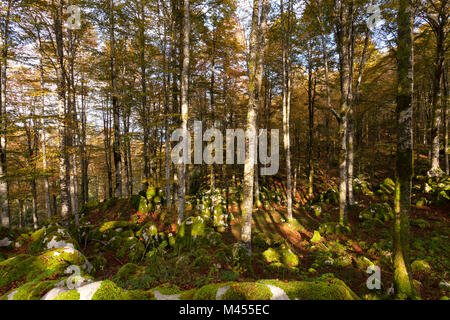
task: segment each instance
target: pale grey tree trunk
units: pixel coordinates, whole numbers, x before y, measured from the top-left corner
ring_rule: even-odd
[[[114,4],[113,0],[110,0],[110,12],[109,16],[110,20],[110,68],[111,75],[112,97],[113,126],[114,137],[113,146],[113,154],[115,170],[115,197],[119,198],[122,197],[122,168],[121,145],[120,116],[120,107],[118,103],[117,89],[115,49],[115,33],[114,10]]]
[[[54,13],[54,23],[57,57],[58,62],[56,67],[57,77],[58,109],[58,115],[59,119],[58,124],[59,152],[59,175],[61,194],[60,200],[61,206],[61,215],[66,222],[70,211],[69,175],[69,170],[67,150],[67,125],[66,102],[66,81],[64,59],[64,47],[62,26],[63,6],[64,1],[61,0],[56,7]]]
[[[428,176],[433,177],[442,176],[444,173],[440,166],[440,132],[442,124],[442,112],[443,108],[442,89],[443,88],[445,55],[447,47],[446,44],[446,39],[448,35],[449,1],[445,0],[446,1],[429,1],[436,13],[435,15],[425,11],[425,18],[433,31],[436,39],[436,50],[435,54],[433,83],[432,106],[432,116],[431,137],[432,141],[431,150],[431,168],[428,173]]]
[[[286,23],[284,13],[284,4],[283,0],[280,0],[281,14],[282,38],[282,72],[283,76],[282,93],[283,115],[283,136],[284,148],[286,155],[286,173],[287,179],[286,183],[287,203],[287,216],[288,220],[292,220],[293,216],[292,211],[292,185],[291,162],[290,133],[290,116],[291,92],[290,88],[291,84],[289,50],[289,30],[286,30]],[[290,8],[289,6],[289,20],[291,15]]]
[[[189,91],[189,77],[190,55],[190,0],[184,0],[184,12],[183,35],[183,57],[181,81],[181,129],[185,132],[187,132],[187,125],[189,109],[188,95]],[[183,162],[178,168],[178,185],[179,183],[178,192],[178,224],[181,224],[184,219],[185,211],[186,176],[186,163]]]
[[[47,139],[46,135],[46,131],[45,120],[42,120],[41,119],[41,137],[42,159],[42,163],[44,174],[43,180],[44,188],[45,206],[46,210],[47,218],[51,218],[52,214],[49,186],[49,180],[47,174],[48,167],[47,162],[46,139]],[[42,89],[41,98],[41,102],[42,106],[41,111],[41,115],[42,119],[44,119],[45,115],[45,86],[44,73],[42,57],[41,55],[40,60],[40,73],[41,91]]]
[[[8,195],[9,188],[7,178],[7,134],[8,120],[6,107],[7,99],[7,73],[9,45],[10,45],[9,32],[10,16],[12,1],[7,2],[6,10],[3,14],[5,15],[3,25],[1,32],[1,52],[2,60],[0,63],[0,136],[0,211],[1,225],[8,227],[10,227],[10,211]]]
[[[348,3],[339,2],[337,10],[336,33],[336,39],[338,47],[341,82],[341,92],[339,116],[339,139],[340,143],[339,162],[340,181],[339,188],[339,211],[341,224],[346,224],[348,220],[348,160],[348,153],[347,149],[348,141],[348,114],[351,107],[351,64],[352,66],[351,55],[352,23],[351,19],[353,7],[353,3]]]
[[[267,20],[270,9],[270,0],[263,0],[260,8],[260,1],[253,0],[253,6],[252,21],[250,39],[250,56],[248,65],[249,81],[249,98],[246,129],[249,135],[246,151],[246,158],[244,168],[243,195],[242,211],[243,215],[243,223],[241,235],[242,245],[250,257],[251,254],[251,234],[253,205],[254,173],[256,160],[257,116],[260,100],[265,43],[265,38],[267,30]]]
[[[413,129],[412,125],[413,107],[412,103],[413,89],[413,41],[412,37],[413,33],[413,19],[411,4],[409,0],[399,0],[399,9],[397,21],[398,25],[397,52],[398,73],[397,116],[397,141],[396,178],[394,231],[393,237],[394,243],[394,287],[398,297],[409,298],[415,298],[416,294],[409,264],[409,220],[411,205],[411,197],[413,166]]]
[[[446,175],[449,175],[450,170],[449,165],[449,146],[448,142],[449,138],[448,115],[448,84],[447,73],[446,71],[443,75],[444,79],[443,84],[444,95],[443,96],[443,110],[444,110],[443,114],[444,120],[443,119],[444,125],[444,149],[445,165],[445,169]]]

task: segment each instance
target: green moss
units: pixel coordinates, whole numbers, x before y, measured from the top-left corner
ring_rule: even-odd
[[[125,291],[119,287],[113,282],[109,280],[104,280],[101,284],[99,288],[94,294],[92,297],[92,300],[124,300],[125,295]]]
[[[417,227],[421,229],[427,229],[431,227],[430,223],[423,219],[414,219],[416,220],[411,220],[410,223],[413,226]]]
[[[216,300],[217,291],[222,287],[228,285],[228,283],[223,283],[221,284],[209,284],[204,286],[197,290],[193,296],[194,301],[195,300]]]
[[[29,282],[20,287],[14,290],[17,292],[13,295],[13,300],[39,300],[43,296],[57,284],[61,280],[51,280],[47,281],[35,281]]]
[[[314,231],[314,234],[310,241],[312,242],[310,243],[318,243],[322,241],[322,239],[321,235],[318,231]]]
[[[259,282],[278,287],[285,291],[288,296],[291,300],[359,300],[359,297],[339,279],[328,279],[330,280],[307,281],[302,281],[284,282],[277,280],[264,280]]]
[[[134,274],[138,272],[139,268],[139,266],[133,263],[128,263],[121,267],[116,276],[117,276],[118,279],[123,280],[127,279],[129,277]]]
[[[76,265],[81,267],[85,265],[86,261],[85,257],[78,250],[56,249],[49,250],[38,256],[20,255],[14,257],[0,262],[0,288],[16,281],[22,282],[27,282],[35,280],[52,279],[65,276],[65,270],[72,265]]]
[[[80,300],[80,293],[76,290],[70,290],[65,292],[64,292],[55,297],[53,300]]]
[[[154,292],[149,291],[133,290],[129,291],[125,291],[123,294],[123,296],[122,300],[154,300],[156,299],[153,293]]]
[[[292,267],[296,267],[299,265],[299,261],[298,256],[294,254],[291,250],[291,249],[285,247],[280,250],[281,257],[281,261],[285,266]]]
[[[246,282],[248,283],[241,283],[233,284],[226,292],[223,296],[221,300],[268,300],[272,297],[272,293],[270,289],[266,286],[262,284],[254,283]]]
[[[424,260],[415,260],[411,265],[411,270],[414,271],[420,271],[429,273],[432,269],[428,262]]]
[[[180,295],[179,299],[182,300],[194,300],[194,297],[198,290],[199,289],[190,289],[192,290],[183,291]]]
[[[172,295],[179,294],[181,291],[179,287],[175,285],[171,285],[171,284],[166,283],[164,284],[152,289],[152,291],[157,291],[164,295]]]
[[[265,262],[270,263],[280,262],[280,256],[279,252],[275,249],[274,248],[270,248],[263,252],[263,255]]]
[[[130,226],[130,223],[126,221],[110,221],[105,223],[100,227],[99,231],[103,233],[109,230],[120,228],[125,228]]]

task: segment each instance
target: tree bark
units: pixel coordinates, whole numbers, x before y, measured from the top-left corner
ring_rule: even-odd
[[[243,247],[249,256],[251,255],[251,232],[253,204],[254,174],[256,159],[256,141],[257,135],[256,130],[257,120],[257,116],[260,100],[261,87],[265,45],[265,38],[267,30],[267,20],[270,9],[270,0],[263,0],[260,8],[260,1],[254,0],[253,5],[252,22],[250,38],[250,54],[248,66],[249,80],[249,97],[247,119],[247,132],[249,135],[246,151],[246,156],[244,168],[243,195],[242,211],[243,215],[243,223],[241,237]]]
[[[0,211],[1,226],[10,227],[10,211],[8,194],[9,188],[7,177],[7,134],[8,120],[6,107],[7,87],[7,82],[8,50],[10,40],[9,37],[9,28],[10,22],[11,2],[13,1],[8,1],[6,9],[6,13],[4,22],[4,26],[1,31],[1,53],[2,59],[0,63],[0,207],[1,213]]]
[[[290,75],[290,70],[289,47],[290,43],[289,38],[289,30],[286,30],[286,23],[284,13],[284,4],[283,0],[280,0],[281,14],[282,38],[282,71],[283,77],[282,92],[283,114],[283,130],[284,134],[283,136],[284,148],[286,155],[286,175],[287,211],[287,216],[288,220],[292,220],[293,216],[292,211],[292,185],[291,162],[290,133],[290,104],[291,100],[290,87],[291,82]],[[289,5],[288,16],[290,20],[291,15],[290,6]],[[290,23],[288,23],[289,27]]]
[[[396,171],[395,208],[394,233],[394,287],[398,297],[409,298],[414,298],[416,295],[412,280],[409,264],[409,218],[411,206],[411,197],[413,166],[413,157],[412,120],[413,110],[412,106],[413,84],[413,59],[412,48],[413,44],[412,33],[412,25],[413,21],[411,4],[409,0],[400,0],[397,20],[398,28],[398,36],[397,40],[398,44],[397,52],[398,74],[397,113],[397,148]]]
[[[60,200],[61,206],[61,215],[64,221],[66,221],[70,212],[70,204],[69,181],[68,175],[69,169],[69,163],[67,145],[67,124],[68,122],[66,110],[66,78],[64,60],[64,47],[62,26],[63,6],[64,1],[60,0],[55,8],[54,17],[54,23],[57,57],[58,62],[56,67],[57,79],[58,109],[58,115],[59,119],[58,124],[59,150],[59,175],[61,194]]]
[[[183,56],[181,80],[181,129],[187,134],[187,125],[189,109],[188,95],[189,91],[189,77],[190,55],[190,0],[184,0],[184,12],[183,35]],[[185,209],[186,177],[186,163],[182,162],[178,168],[178,182],[179,186],[178,191],[178,224],[181,224],[184,219]]]
[[[121,145],[120,116],[120,107],[118,103],[117,90],[116,68],[115,47],[115,33],[114,10],[114,4],[113,0],[110,0],[110,62],[112,101],[113,123],[114,138],[113,145],[113,153],[115,172],[115,197],[118,198],[122,197],[122,168]]]

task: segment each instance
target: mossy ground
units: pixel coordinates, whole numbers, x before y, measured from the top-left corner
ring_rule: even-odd
[[[36,231],[0,229],[1,235],[8,235],[16,245],[12,248],[0,248],[0,295],[2,299],[15,290],[14,299],[39,299],[58,282],[68,277],[65,271],[71,265],[86,266],[85,259],[93,263],[92,280],[104,280],[101,289],[94,295],[95,299],[154,299],[153,290],[165,295],[180,294],[180,299],[215,299],[218,289],[227,284],[232,286],[223,299],[270,299],[270,290],[262,284],[255,284],[261,279],[280,279],[263,281],[283,289],[291,299],[362,299],[386,298],[393,279],[392,260],[392,196],[389,182],[384,181],[379,186],[361,187],[356,195],[357,204],[350,210],[350,227],[344,228],[338,224],[338,210],[334,193],[327,189],[313,200],[306,201],[299,191],[295,198],[294,219],[288,222],[283,200],[278,200],[275,190],[262,192],[263,204],[253,215],[253,254],[250,260],[245,259],[236,243],[240,241],[241,221],[238,196],[231,194],[228,206],[230,220],[227,228],[220,230],[211,222],[200,220],[205,214],[195,209],[195,204],[188,204],[188,215],[196,216],[177,229],[175,212],[164,212],[157,208],[147,215],[137,211],[139,204],[127,199],[115,199],[104,203],[88,205],[82,211],[81,227],[77,230],[65,230],[54,223]],[[411,226],[411,263],[416,287],[423,299],[438,299],[450,295],[441,282],[449,282],[449,203],[438,204],[433,192],[425,193],[422,182],[416,182],[414,198],[419,204],[412,207]],[[373,264],[381,267],[382,290],[373,291],[367,290],[366,283],[369,276],[365,271]],[[78,299],[74,290],[62,293],[59,299]],[[68,245],[74,248],[54,248],[47,251],[47,245],[52,241],[58,245]],[[334,274],[328,280],[320,279],[321,275]],[[90,273],[82,268],[83,275],[88,277]],[[214,202],[202,200],[213,208]]]

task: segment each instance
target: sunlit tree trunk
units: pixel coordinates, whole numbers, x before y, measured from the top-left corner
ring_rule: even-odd
[[[352,35],[351,18],[353,2],[347,4],[342,1],[338,4],[337,12],[336,31],[336,39],[338,48],[340,71],[341,89],[340,108],[338,117],[339,127],[338,131],[340,144],[339,157],[338,159],[339,163],[340,180],[339,187],[339,212],[341,224],[346,224],[348,220],[348,155],[347,147],[348,143],[348,114],[351,107],[351,102],[349,98],[351,87],[351,44]]]
[[[188,101],[189,85],[190,48],[190,0],[184,0],[184,13],[183,36],[183,57],[181,81],[181,129],[185,132],[187,132],[187,126],[189,105]],[[179,164],[178,182],[179,186],[178,191],[178,224],[181,224],[184,219],[185,209],[186,177],[186,163]]]
[[[76,93],[74,71],[75,54],[74,45],[74,41],[72,32],[69,28],[68,33],[69,55],[68,94],[68,111],[70,120],[68,132],[70,168],[69,189],[71,200],[71,212],[75,219],[75,225],[79,226],[79,211],[78,188],[78,167],[77,156],[78,152],[74,151],[78,148],[78,139],[79,135],[78,120],[76,105]]]
[[[394,287],[398,297],[410,298],[414,298],[416,295],[412,280],[409,264],[409,218],[411,206],[411,197],[413,166],[413,154],[412,121],[413,109],[412,105],[413,85],[413,57],[412,48],[413,44],[412,33],[412,25],[413,21],[411,4],[409,0],[399,0],[399,8],[397,20],[398,26],[398,36],[397,40],[398,44],[397,52],[398,74],[397,111],[397,149],[396,172],[395,209],[394,234]]]
[[[68,120],[66,110],[66,80],[64,60],[64,48],[62,24],[63,8],[63,1],[61,0],[57,5],[54,12],[54,24],[56,45],[57,61],[56,71],[57,73],[57,84],[58,106],[58,115],[59,119],[58,124],[59,152],[59,175],[61,195],[60,199],[61,209],[61,215],[66,222],[70,211],[69,175],[69,166],[67,144],[67,126]]]
[[[431,150],[431,168],[427,174],[431,177],[443,176],[443,172],[440,166],[440,132],[442,124],[443,100],[442,94],[445,57],[446,51],[449,48],[446,45],[446,39],[448,35],[449,1],[447,0],[441,1],[430,1],[431,6],[436,13],[425,12],[425,18],[433,31],[436,39],[436,48],[435,55],[432,100]]]
[[[283,130],[284,134],[283,136],[284,148],[286,155],[286,173],[287,179],[286,183],[287,203],[287,212],[288,220],[292,220],[293,217],[292,212],[292,186],[291,163],[290,133],[290,104],[291,100],[290,87],[291,82],[290,77],[289,48],[289,31],[286,26],[286,19],[284,15],[284,4],[283,0],[280,0],[281,14],[282,38],[282,71],[283,77],[282,92],[283,114]],[[290,26],[290,22],[291,12],[289,6],[288,16]]]
[[[110,0],[110,12],[109,16],[110,20],[110,63],[112,99],[113,125],[114,140],[113,143],[113,153],[115,172],[115,197],[119,198],[122,197],[122,168],[121,145],[120,118],[120,107],[118,103],[117,88],[116,70],[115,45],[115,39],[114,4],[113,0]]]
[[[7,1],[7,6],[3,9],[7,11],[3,13],[5,15],[3,25],[1,32],[1,56],[2,58],[0,62],[0,208],[1,212],[0,213],[1,225],[8,227],[10,227],[10,211],[8,195],[8,190],[9,188],[7,178],[7,133],[8,120],[6,107],[7,93],[7,75],[8,57],[10,37],[9,33],[10,21],[10,14],[12,1]]]
[[[253,204],[254,182],[254,174],[256,159],[256,140],[257,136],[256,132],[257,118],[262,80],[265,43],[265,37],[267,30],[267,20],[270,9],[270,4],[269,0],[263,0],[260,8],[260,2],[257,0],[253,0],[253,8],[250,41],[250,56],[248,65],[249,85],[249,97],[246,129],[250,136],[249,137],[246,150],[246,156],[244,168],[243,195],[242,211],[243,215],[243,223],[241,235],[243,246],[247,253],[251,256],[251,233]]]
[[[86,204],[89,200],[89,179],[88,177],[89,161],[86,148],[87,140],[87,127],[86,106],[85,95],[84,74],[82,74],[81,83],[81,134],[80,138],[81,176],[81,195],[82,195],[81,199],[82,205]]]
[[[445,169],[446,175],[450,175],[449,160],[449,152],[448,154],[449,147],[448,143],[449,137],[448,116],[448,85],[447,72],[444,72],[443,77],[444,77],[443,86],[444,93],[443,98],[443,107],[444,121],[443,119],[444,125],[444,149],[445,165]]]

